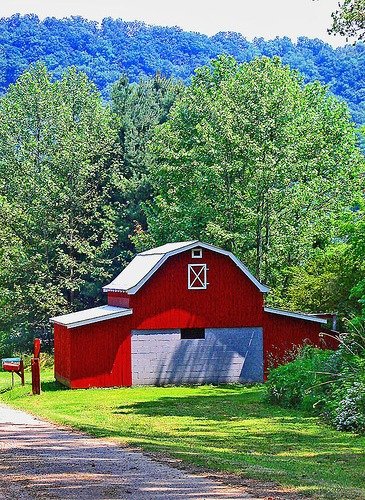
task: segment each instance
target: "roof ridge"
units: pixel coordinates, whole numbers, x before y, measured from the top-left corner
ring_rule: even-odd
[[[190,240],[186,241],[182,241],[166,243],[166,244],[158,246],[151,249],[140,252],[136,255],[144,256],[153,255],[164,255],[169,253],[175,250],[187,247],[194,244],[198,244],[201,242],[198,240]]]

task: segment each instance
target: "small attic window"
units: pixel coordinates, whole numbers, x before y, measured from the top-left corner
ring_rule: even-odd
[[[202,258],[202,248],[195,248],[193,249],[192,250],[192,258]]]

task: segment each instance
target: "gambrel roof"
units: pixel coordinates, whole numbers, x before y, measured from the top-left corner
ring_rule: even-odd
[[[162,265],[169,257],[194,248],[204,248],[220,254],[228,256],[249,279],[261,292],[268,292],[269,288],[261,284],[237,258],[232,253],[209,244],[203,243],[197,240],[192,241],[169,243],[162,246],[139,253],[123,271],[109,284],[103,288],[103,292],[126,292],[129,294],[135,294]]]

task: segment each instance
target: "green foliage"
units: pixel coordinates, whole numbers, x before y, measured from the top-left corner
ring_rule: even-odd
[[[328,235],[318,244],[309,257],[298,265],[289,270],[285,277],[285,287],[280,290],[274,290],[271,299],[276,305],[284,305],[290,308],[312,312],[325,311],[338,312],[339,318],[346,317],[352,318],[352,322],[362,324],[365,317],[365,238],[364,203],[361,193],[352,208],[344,210],[337,222],[335,233],[335,238],[331,240]],[[343,329],[343,325],[339,324],[339,328]]]
[[[305,348],[294,361],[271,370],[268,377],[267,388],[268,399],[273,403],[286,407],[297,407],[322,416],[327,422],[338,430],[365,433],[365,340],[364,329],[356,328],[349,322],[350,332],[339,335],[339,351],[322,351],[309,347]]]
[[[365,316],[365,231],[364,208],[364,201],[361,197],[356,211],[347,213],[343,223],[342,231],[348,241],[349,247],[349,259],[356,268],[354,275],[356,278],[350,292],[350,300],[358,306],[349,317],[357,316],[355,322],[360,329],[362,324],[364,324]]]
[[[322,408],[323,398],[328,390],[327,383],[330,377],[336,379],[337,376],[338,354],[331,351],[324,351],[316,348],[306,347],[298,353],[297,358],[293,361],[270,370],[267,386],[269,400],[273,403],[287,408],[292,407],[306,409],[314,408],[317,412]]]
[[[50,316],[97,302],[101,286],[111,275],[110,249],[117,243],[116,225],[117,211],[113,198],[115,191],[115,181],[121,174],[115,159],[117,151],[117,134],[110,110],[104,107],[94,85],[82,73],[70,68],[59,81],[53,83],[44,65],[38,64],[22,75],[18,81],[0,101],[0,118],[2,125],[0,132],[0,212],[3,223],[0,232],[2,247],[0,254],[1,300],[0,330],[8,333],[20,351],[31,345],[33,337],[42,337],[50,348]]]
[[[316,248],[312,255],[299,265],[291,268],[287,276],[287,287],[279,295],[279,304],[283,303],[291,309],[311,312],[322,311],[337,312],[340,320],[343,316],[351,316],[361,313],[361,308],[354,296],[354,288],[364,275],[364,270],[358,264],[358,260],[354,259],[351,243],[327,243],[324,248]]]
[[[157,126],[165,122],[171,107],[175,101],[184,91],[183,83],[157,75],[149,79],[144,78],[137,84],[131,84],[125,75],[113,86],[111,94],[112,109],[117,119],[119,141],[123,163],[123,177],[118,185],[118,197],[120,208],[118,226],[119,238],[123,245],[123,251],[135,252],[131,239],[135,230],[146,229],[146,222],[145,215],[142,209],[142,203],[152,198],[152,190],[149,173],[151,157],[148,147],[148,142],[152,137]]]
[[[94,84],[83,74],[71,68],[55,83],[44,65],[37,64],[21,76],[0,101],[0,118],[3,126],[0,132],[0,216],[3,222],[0,229],[0,311],[1,353],[24,352],[31,348],[33,337],[41,337],[50,350],[52,344],[50,316],[98,304],[102,297],[101,288],[130,259],[134,249],[131,239],[135,225],[146,226],[139,204],[152,195],[147,171],[149,163],[147,143],[157,125],[165,121],[172,103],[183,89],[182,85],[159,76],[136,85],[122,79],[113,89],[113,111],[103,104]]]
[[[152,171],[156,193],[155,203],[148,207],[149,243],[161,243],[170,240],[201,239],[229,249],[244,260],[257,277],[277,289],[284,283],[283,276],[291,266],[297,265],[310,255],[317,241],[327,234],[329,239],[337,217],[352,200],[357,187],[361,158],[356,146],[356,138],[345,105],[338,103],[319,83],[304,85],[297,73],[293,72],[277,58],[262,58],[240,65],[233,58],[220,57],[210,65],[198,69],[190,87],[173,108],[168,121],[158,129],[151,144],[154,160]]]
[[[345,0],[340,4],[339,2],[339,9],[332,14],[333,22],[332,26],[329,32],[335,34],[339,34],[347,37],[355,37],[361,41],[365,36],[365,0]]]

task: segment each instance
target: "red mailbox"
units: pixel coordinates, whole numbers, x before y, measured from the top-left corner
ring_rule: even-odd
[[[20,358],[3,358],[2,361],[2,367],[4,371],[7,371],[12,373],[12,389],[14,386],[14,373],[15,373],[21,378],[21,382],[24,387],[24,367],[23,360]]]

